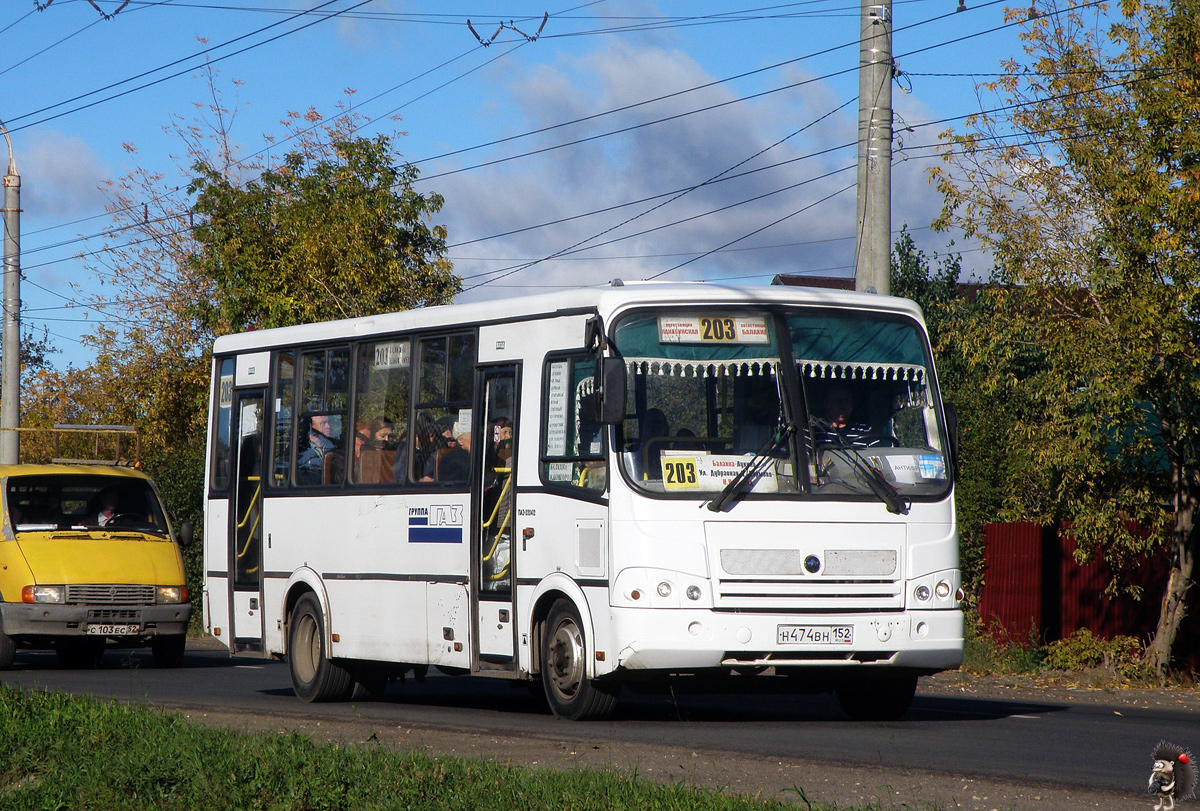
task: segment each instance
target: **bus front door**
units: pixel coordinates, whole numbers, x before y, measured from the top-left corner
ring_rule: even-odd
[[[232,594],[231,651],[262,650],[264,614],[262,608],[262,446],[264,390],[250,390],[237,393],[233,410],[236,431],[235,488],[229,536],[231,540],[229,566]]]
[[[516,623],[513,594],[515,579],[514,543],[516,468],[517,369],[512,366],[481,369],[478,390],[482,401],[476,434],[478,438],[477,473],[472,496],[475,528],[472,558],[472,587],[477,645],[476,670],[516,672]]]

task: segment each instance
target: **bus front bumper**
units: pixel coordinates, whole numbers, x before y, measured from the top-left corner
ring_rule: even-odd
[[[7,636],[51,636],[146,637],[186,633],[192,610],[191,603],[160,605],[102,606],[10,603],[0,603],[0,627]]]
[[[614,640],[623,640],[612,669],[671,671],[757,667],[795,668],[852,666],[908,668],[933,672],[960,667],[963,655],[963,614],[961,610],[914,610],[890,613],[818,615],[728,613],[703,610],[652,610],[612,607]]]

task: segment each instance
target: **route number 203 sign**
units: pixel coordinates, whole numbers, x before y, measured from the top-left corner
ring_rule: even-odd
[[[705,315],[701,316],[663,316],[658,319],[660,343],[768,344],[770,340],[765,317]]]

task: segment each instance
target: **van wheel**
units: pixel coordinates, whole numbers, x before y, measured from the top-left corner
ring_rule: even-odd
[[[836,696],[844,711],[853,719],[859,721],[890,721],[899,719],[907,712],[914,698],[918,680],[915,674],[892,674],[885,676],[852,679],[839,684],[835,691]]]
[[[6,670],[10,669],[14,662],[15,658],[16,646],[15,641],[0,629],[0,670]]]
[[[293,688],[297,696],[307,702],[341,701],[350,697],[355,685],[354,679],[347,670],[331,661],[325,648],[325,633],[323,616],[318,602],[312,594],[305,594],[297,603],[289,619],[289,642],[287,655]]]
[[[552,606],[544,627],[541,672],[547,702],[555,715],[568,720],[601,720],[610,716],[616,707],[619,684],[587,678],[586,669],[591,654],[578,612],[570,601],[561,598]]]
[[[154,637],[151,641],[151,650],[155,666],[161,668],[179,668],[183,663],[186,647],[186,634],[175,634]]]

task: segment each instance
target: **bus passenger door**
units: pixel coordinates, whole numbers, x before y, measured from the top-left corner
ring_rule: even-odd
[[[517,369],[513,365],[482,370],[477,390],[481,398],[480,418],[477,423],[478,451],[475,455],[477,474],[472,493],[474,538],[471,564],[476,637],[475,670],[516,671],[515,643],[517,630],[513,594],[515,579],[514,543],[516,466]]]
[[[247,390],[237,392],[234,403],[235,435],[236,439],[234,492],[229,535],[231,541],[229,566],[232,594],[231,651],[262,650],[264,614],[262,608],[262,524],[261,519],[263,486],[262,455],[264,390]]]

